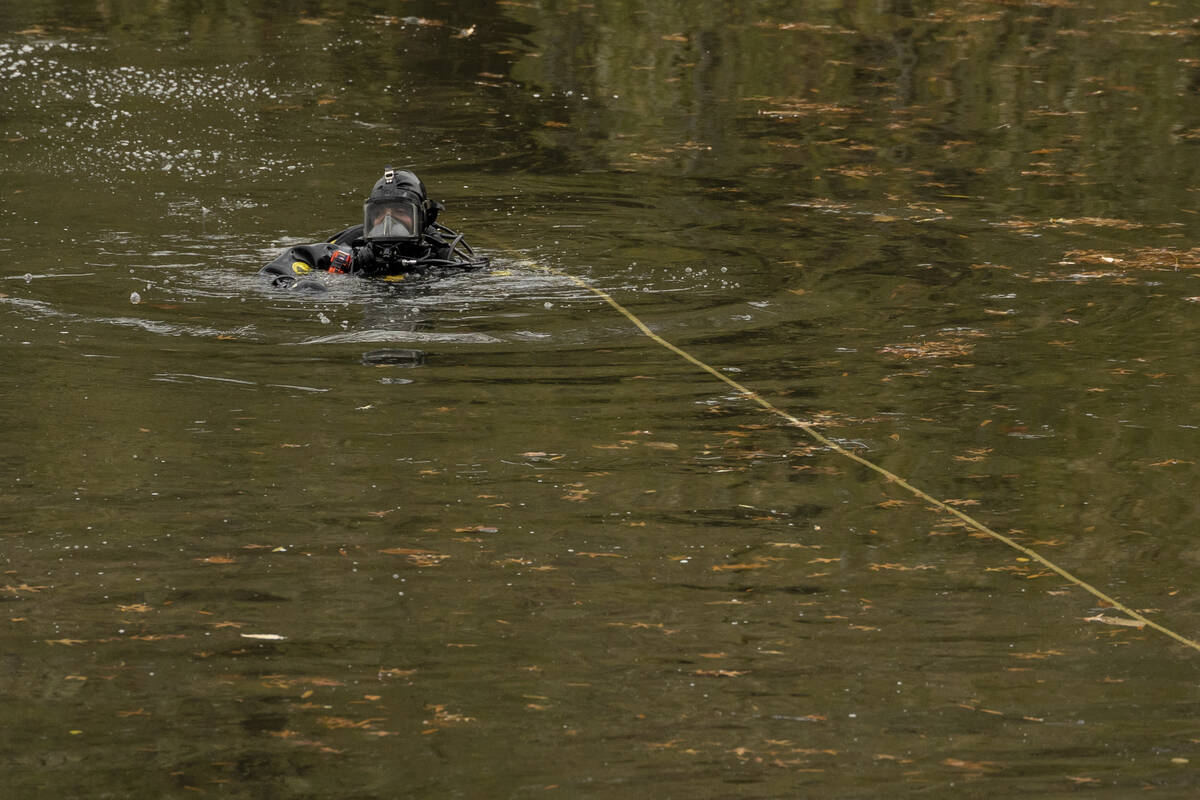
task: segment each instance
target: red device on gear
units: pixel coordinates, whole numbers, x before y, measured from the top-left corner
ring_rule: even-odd
[[[332,273],[346,273],[351,271],[353,260],[353,252],[343,247],[337,247],[330,253],[330,267],[328,271]]]

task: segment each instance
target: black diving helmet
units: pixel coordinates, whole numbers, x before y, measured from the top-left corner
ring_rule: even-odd
[[[414,173],[404,170],[395,170],[390,166],[385,169],[383,177],[375,184],[364,204],[364,239],[370,244],[386,248],[418,243],[426,227],[432,223],[431,206],[427,198],[424,184]]]

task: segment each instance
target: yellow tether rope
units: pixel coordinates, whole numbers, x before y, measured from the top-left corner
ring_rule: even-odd
[[[956,517],[971,528],[1009,546],[1064,578],[1129,617],[1195,650],[1200,651],[1199,643],[1147,618],[1142,614],[1118,601],[1035,551],[994,530],[962,511],[931,496],[890,471],[848,450],[818,431],[812,423],[803,421],[776,406],[753,391],[652,331],[643,321],[607,293],[582,279],[556,269],[525,261],[526,266],[565,278],[597,296],[626,318],[648,338],[731,387],[746,398],[798,428],[821,444],[847,458],[868,468],[942,511]]]

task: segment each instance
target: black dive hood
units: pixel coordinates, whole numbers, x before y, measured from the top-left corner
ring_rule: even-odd
[[[423,182],[412,172],[405,170],[395,170],[389,165],[380,180],[376,182],[364,204],[364,223],[363,236],[368,243],[385,247],[419,243],[425,229],[435,221],[440,204],[434,203],[428,200]]]

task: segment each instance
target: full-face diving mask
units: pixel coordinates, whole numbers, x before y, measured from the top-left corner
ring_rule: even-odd
[[[427,203],[423,184],[413,173],[388,167],[383,176],[375,185],[364,204],[364,224],[363,235],[368,243],[387,247],[420,241],[423,232],[429,221],[425,220]]]
[[[419,237],[421,228],[421,210],[414,202],[402,200],[367,201],[364,207],[364,237],[369,240],[393,242],[412,241]]]

